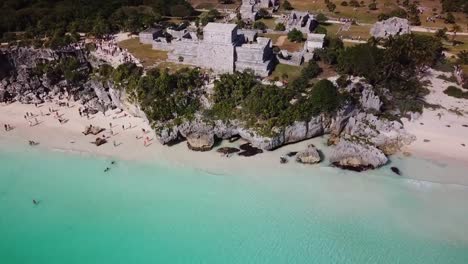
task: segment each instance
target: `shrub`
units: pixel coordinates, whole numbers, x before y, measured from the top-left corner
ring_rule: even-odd
[[[294,9],[290,3],[289,1],[285,0],[283,4],[283,8],[286,10],[292,10]]]
[[[448,12],[446,17],[445,18],[445,22],[450,24],[454,24],[455,23],[455,19],[454,15],[450,12]]]
[[[260,21],[256,21],[253,25],[254,30],[255,29],[258,29],[263,31],[267,29],[267,26],[265,25],[266,24]]]
[[[377,3],[373,2],[374,3],[370,3],[368,6],[369,10],[377,10]]]
[[[278,31],[285,31],[286,29],[285,25],[282,23],[278,23],[277,25],[276,23],[275,30]]]
[[[451,96],[457,98],[468,99],[468,92],[465,92],[458,88],[454,86],[449,86],[444,92],[446,95]]]
[[[324,79],[317,82],[314,86],[311,92],[310,91],[309,99],[313,107],[318,110],[322,112],[331,112],[337,108],[339,104],[339,100],[337,90],[333,83],[328,80]]]
[[[342,3],[341,1],[341,6],[348,6],[348,2],[347,1],[343,1]]]
[[[318,26],[314,29],[314,33],[319,34],[327,34],[327,29],[324,27],[320,25]]]
[[[319,23],[323,23],[327,21],[328,19],[323,13],[319,13],[318,15],[317,13],[316,19]]]
[[[349,3],[350,6],[355,7],[360,7],[360,6],[359,2],[355,0],[351,0]]]
[[[289,32],[288,35],[287,34],[289,40],[295,42],[302,42],[304,39],[303,33],[295,28]]]

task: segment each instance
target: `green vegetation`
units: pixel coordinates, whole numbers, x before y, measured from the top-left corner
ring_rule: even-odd
[[[253,28],[256,29],[258,29],[263,31],[267,29],[267,26],[261,21],[257,21],[253,24]]]
[[[52,85],[57,83],[61,80],[65,79],[68,83],[73,84],[77,84],[86,80],[88,75],[88,68],[83,66],[76,58],[72,57],[65,57],[57,61],[38,63],[34,69],[33,67],[33,75],[39,76],[46,75],[51,82]]]
[[[304,38],[303,33],[295,28],[289,32],[287,36],[290,41],[295,42],[303,42],[304,40]]]
[[[454,86],[449,86],[445,91],[444,89],[444,93],[449,96],[456,97],[454,98],[468,99],[468,92],[465,92],[458,88]]]
[[[149,119],[155,123],[174,122],[193,118],[194,113],[199,110],[200,104],[198,98],[202,84],[201,74],[198,69],[194,69],[184,68],[172,74],[167,70],[151,69],[144,77],[142,69],[131,63],[125,63],[114,69],[104,65],[99,68],[97,72],[97,77],[102,80],[110,79],[115,83],[117,88],[124,89],[132,102],[139,104]]]
[[[427,67],[435,64],[441,56],[442,46],[440,39],[430,36],[409,34],[394,38],[391,38],[381,43],[386,49],[380,49],[374,44],[368,43],[342,49],[339,53],[336,67],[339,73],[365,77],[369,83],[375,86],[378,92],[383,93],[385,89],[391,93],[394,99],[390,102],[386,102],[389,109],[396,108],[403,112],[410,111],[421,111],[423,102],[420,98],[428,92],[419,81],[418,74]]]
[[[288,0],[285,0],[282,5],[282,7],[286,10],[292,10],[294,9],[291,4]]]
[[[37,0],[25,1],[8,0],[0,2],[0,36],[5,40],[13,40],[18,38],[27,39],[53,39],[54,46],[67,45],[71,40],[67,38],[66,32],[73,33],[80,32],[89,33],[99,37],[119,30],[137,32],[160,20],[162,16],[171,15],[189,15],[193,13],[193,8],[184,0],[104,0],[100,1],[90,0],[82,0],[78,1],[72,0],[50,1]],[[22,32],[13,34],[10,32]]]
[[[276,23],[275,30],[278,31],[285,31],[286,29],[285,25],[282,23],[278,23],[277,25]]]
[[[219,80],[215,81],[214,93],[212,98],[214,103],[213,108],[207,111],[206,117],[210,119],[232,120],[236,119],[245,122],[247,125],[263,135],[270,136],[274,134],[275,129],[289,125],[296,121],[305,121],[316,115],[323,113],[330,113],[337,109],[342,101],[341,97],[332,83],[326,80],[319,81],[314,87],[309,83],[311,79],[317,77],[321,71],[315,61],[310,61],[302,70],[300,76],[293,82],[285,88],[281,88],[274,86],[264,85],[257,81],[251,72],[247,72],[221,75]]]

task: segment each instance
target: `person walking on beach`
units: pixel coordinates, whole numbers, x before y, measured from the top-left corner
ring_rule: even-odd
[[[4,127],[5,131],[8,131],[8,125],[6,124],[4,124]]]

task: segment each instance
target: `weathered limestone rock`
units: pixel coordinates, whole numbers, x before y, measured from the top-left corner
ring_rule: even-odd
[[[401,149],[404,145],[408,145],[415,140],[415,136],[407,133],[402,124],[396,121],[391,121],[380,117],[380,118],[372,114],[362,112],[350,118],[342,133],[348,136],[365,139],[388,155],[394,154]]]
[[[375,23],[373,27],[371,28],[370,33],[373,37],[380,38],[387,38],[391,36],[399,35],[408,34],[411,32],[409,23],[407,19],[404,19],[396,17],[393,17],[386,20]]]
[[[214,136],[212,132],[208,131],[204,132],[198,132],[189,134],[186,138],[187,140],[187,145],[190,150],[197,151],[207,151],[211,150],[214,144]]]
[[[374,169],[386,164],[388,160],[384,153],[375,147],[374,146],[362,143],[349,141],[350,140],[341,139],[330,155],[330,162],[334,165],[341,168],[346,169],[357,171],[361,171],[369,169]]]
[[[312,145],[312,144],[308,146],[307,149],[301,152],[297,153],[296,157],[296,161],[300,163],[307,164],[315,164],[320,162],[321,160],[320,154],[314,145]]]

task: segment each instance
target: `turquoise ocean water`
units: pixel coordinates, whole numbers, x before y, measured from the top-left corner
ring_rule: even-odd
[[[109,159],[71,155],[55,152],[2,149],[0,153],[0,264],[109,263],[402,263],[468,263],[468,188],[458,185],[445,185],[409,180],[394,176],[386,171],[377,171],[365,174],[351,173],[325,167],[315,167],[272,173],[254,171],[240,175],[234,172],[230,175],[212,174],[197,169],[119,161],[113,167]],[[419,168],[409,168],[409,162],[399,164],[402,169],[416,173],[448,173],[448,168],[435,164],[413,161]],[[39,205],[33,205],[32,199],[39,200]],[[103,173],[105,167],[112,167],[109,172]]]

